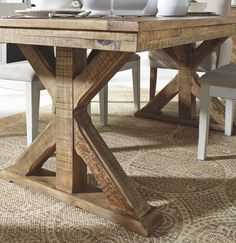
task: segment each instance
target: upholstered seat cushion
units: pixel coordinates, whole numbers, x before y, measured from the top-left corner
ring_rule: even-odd
[[[203,84],[213,86],[225,87],[232,88],[236,88],[236,64],[228,64],[205,74],[198,80],[200,84]]]
[[[22,81],[26,82],[30,82],[38,80],[38,79],[34,71],[31,66],[27,61],[22,61],[24,62],[17,62],[6,64],[1,64],[0,67],[0,73],[1,79],[8,80]]]

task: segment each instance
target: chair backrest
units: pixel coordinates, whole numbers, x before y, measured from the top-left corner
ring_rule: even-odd
[[[24,56],[23,56],[19,50],[16,45],[12,44],[0,44],[0,64],[3,63],[13,62],[18,61],[25,60]],[[15,14],[15,10],[22,10],[30,7],[31,5],[31,1],[29,0],[22,0],[22,2],[20,3],[14,3],[0,2],[0,17],[4,16],[13,15]]]
[[[199,2],[207,2],[207,6],[205,10],[206,11],[215,12],[215,13],[220,15],[225,16],[229,15],[230,11],[231,4],[231,0],[199,0]]]

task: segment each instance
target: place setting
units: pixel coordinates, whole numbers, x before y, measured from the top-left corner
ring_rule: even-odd
[[[144,17],[145,16],[156,16],[157,12],[157,0],[132,0],[128,1],[122,0],[119,1],[115,0],[102,0],[98,1],[90,0],[84,0],[83,2],[80,0],[73,1],[69,0],[66,1],[60,0],[55,1],[51,0],[34,0],[36,6],[30,7],[25,9],[15,10],[15,15],[4,16],[4,18],[68,18],[75,18],[98,17],[109,17],[113,18],[117,17],[120,18],[129,16],[133,17],[134,16]]]
[[[97,1],[93,0],[77,0],[73,1],[69,0],[59,0],[55,1],[51,0],[35,0],[33,5],[25,9],[15,10],[15,15],[4,16],[3,18],[31,18],[35,19],[48,18],[88,18],[86,17],[94,18],[111,18],[134,17],[173,17],[196,16],[215,16],[216,14],[212,12],[206,12],[204,11],[207,6],[207,2],[199,2],[195,0],[164,0],[166,1],[158,0],[131,0],[127,2],[126,0],[101,0]]]

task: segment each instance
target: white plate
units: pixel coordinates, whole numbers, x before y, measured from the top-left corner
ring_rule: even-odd
[[[39,17],[48,17],[50,13],[54,13],[69,14],[77,14],[85,11],[77,8],[61,9],[45,9],[33,8],[29,8],[31,9],[20,10],[16,10],[14,11],[18,14],[21,14],[26,16]]]

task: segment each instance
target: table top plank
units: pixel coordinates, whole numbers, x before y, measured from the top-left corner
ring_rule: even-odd
[[[205,40],[231,36],[236,33],[236,17],[202,16],[199,17],[188,16],[184,17],[155,17],[135,18],[109,19],[101,18],[69,19],[0,19],[0,42],[11,43],[21,43],[33,45],[57,46],[64,47],[83,48],[118,51],[131,52],[139,52],[180,45]]]
[[[96,18],[74,19],[0,19],[0,27],[28,28],[53,29],[73,30],[108,31],[135,32],[155,30],[171,29],[180,28],[178,27],[184,28],[202,26],[206,26],[228,24],[236,24],[236,17],[205,16],[187,16],[185,17],[130,17],[109,19],[103,18]]]

